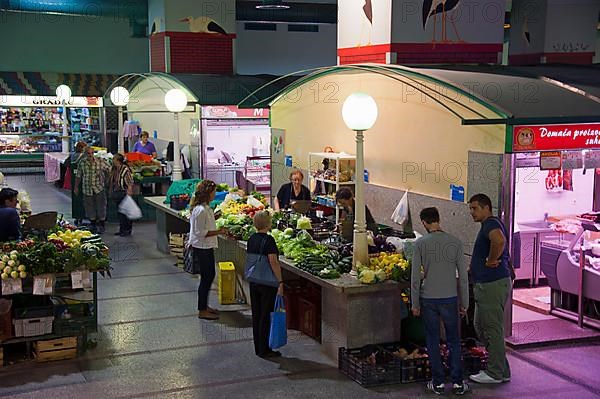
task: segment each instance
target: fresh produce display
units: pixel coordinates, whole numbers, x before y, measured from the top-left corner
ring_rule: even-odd
[[[51,233],[48,237],[48,241],[57,244],[57,247],[63,244],[71,248],[74,247],[80,247],[82,239],[89,238],[93,236],[92,232],[85,230],[70,230],[66,229],[68,230],[59,231],[56,233]]]
[[[224,183],[219,183],[218,185],[217,183],[216,190],[218,192],[229,192],[231,188],[230,187],[228,184]]]
[[[72,230],[72,226],[67,224],[61,224],[66,227],[57,227],[48,237],[48,241],[43,241],[36,239],[29,239],[19,242],[4,243],[0,255],[0,264],[3,273],[12,278],[23,278],[51,273],[69,273],[76,270],[105,271],[110,273],[110,261],[108,249],[99,236],[88,231]]]
[[[1,279],[5,280],[9,278],[15,279],[20,278],[27,278],[26,266],[19,262],[19,253],[17,250],[13,250],[8,254],[6,254],[1,257],[0,263]]]
[[[385,252],[380,252],[378,256],[370,258],[370,263],[369,268],[376,271],[383,270],[386,274],[387,278],[396,281],[408,281],[410,278],[410,264],[408,260],[404,259],[401,254]]]
[[[298,218],[296,226],[296,229],[301,230],[308,230],[312,229],[312,226],[311,221],[308,217],[304,216],[302,216]]]
[[[396,252],[396,247],[392,244],[387,242],[387,237],[380,234],[374,237],[373,244],[375,245],[370,245],[368,249],[369,249],[369,253],[390,252]]]

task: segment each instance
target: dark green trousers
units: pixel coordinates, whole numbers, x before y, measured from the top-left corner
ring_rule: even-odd
[[[511,286],[511,281],[508,277],[499,280],[487,283],[474,283],[474,289],[475,311],[474,322],[476,331],[479,338],[485,345],[489,356],[488,360],[487,373],[490,377],[497,379],[510,378],[511,374],[509,364],[506,356],[504,336],[504,312]]]

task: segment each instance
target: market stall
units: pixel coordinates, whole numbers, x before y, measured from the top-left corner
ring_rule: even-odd
[[[3,362],[10,363],[34,358],[39,362],[74,358],[83,353],[88,345],[88,334],[97,332],[98,318],[97,273],[110,276],[110,260],[107,249],[100,237],[87,231],[77,230],[75,226],[62,221],[56,224],[56,212],[29,216],[24,225],[25,239],[19,242],[4,242],[0,251],[1,267],[0,324],[0,351]],[[48,233],[47,228],[53,224]]]
[[[62,147],[66,145],[74,146],[77,141],[85,141],[90,145],[103,145],[102,123],[100,110],[103,104],[101,97],[72,97],[67,101],[66,106],[56,97],[50,96],[13,96],[3,96],[0,102],[0,164],[4,167],[17,167],[40,166],[44,165],[44,153],[66,153],[70,150]],[[64,135],[63,118],[64,109],[66,109],[68,122],[67,136]],[[56,169],[60,167],[60,163],[51,163],[53,167],[50,173],[56,175]],[[49,159],[59,159],[55,157]]]
[[[271,232],[280,250],[280,259],[284,272],[285,290],[288,307],[289,328],[295,328],[320,341],[324,352],[333,358],[337,357],[339,347],[357,347],[373,342],[391,342],[400,340],[400,320],[407,315],[406,303],[408,296],[407,288],[410,271],[409,263],[385,238],[372,248],[373,255],[369,265],[360,266],[358,278],[350,277],[352,244],[342,244],[333,230],[334,224],[315,217],[311,218],[290,212],[276,212],[273,216],[273,228]],[[217,221],[217,226],[227,228],[228,236],[220,236],[216,257],[218,262],[232,262],[241,282],[246,261],[246,241],[256,231],[252,225],[252,215],[265,207],[266,197],[251,196],[223,202],[216,207],[221,216]],[[183,234],[189,232],[189,210],[176,210],[164,204],[164,198],[154,197],[145,200],[157,209],[157,247],[164,252],[169,252],[169,239],[172,234]],[[245,298],[249,298],[249,287],[245,280],[242,284]]]
[[[243,108],[271,107],[271,129],[281,135],[286,162],[272,162],[273,176],[288,176],[290,165],[301,169],[310,176],[315,167],[309,160],[309,154],[330,147],[339,153],[356,154],[353,132],[345,126],[341,116],[341,107],[347,97],[356,92],[366,92],[375,99],[378,109],[377,123],[364,134],[364,176],[369,178],[365,188],[365,200],[377,222],[393,225],[392,216],[401,198],[406,192],[412,221],[423,207],[436,206],[441,212],[444,229],[464,241],[467,259],[480,226],[472,221],[465,203],[469,196],[481,192],[492,198],[494,209],[503,218],[512,238],[519,221],[515,219],[515,173],[519,159],[513,153],[513,142],[518,126],[531,125],[579,124],[597,122],[600,106],[590,94],[555,81],[536,76],[534,70],[528,70],[529,76],[509,68],[495,67],[409,68],[397,65],[360,64],[315,69],[293,84],[275,94],[261,95],[260,90],[252,93],[238,105]],[[538,197],[529,201],[540,215],[538,220],[522,219],[521,233],[532,233],[525,238],[530,243],[556,238],[571,240],[564,230],[546,236],[548,225]],[[593,187],[590,169],[585,177],[578,177],[577,187],[586,189],[585,201],[578,201],[571,215],[590,213]],[[323,96],[337,101],[315,101],[312,96],[297,96],[312,87],[322,88]],[[533,282],[539,281],[538,265],[516,271],[519,276],[530,275]],[[568,214],[546,210],[551,222],[554,215],[563,220]],[[363,171],[356,170],[350,179],[351,183],[363,178]],[[597,135],[586,133],[585,140],[597,141]],[[551,177],[557,181],[565,172],[556,173]],[[506,331],[510,334],[511,326],[509,314]],[[575,128],[593,132],[595,127]],[[418,223],[413,223],[417,231],[424,232]],[[514,250],[516,240],[510,240],[509,244]],[[334,181],[342,181],[338,171]],[[335,88],[334,93],[326,92],[326,88]],[[293,94],[295,101],[286,101]]]

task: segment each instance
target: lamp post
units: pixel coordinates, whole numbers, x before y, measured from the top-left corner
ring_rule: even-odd
[[[121,86],[112,88],[110,95],[111,102],[118,107],[118,152],[122,154],[124,153],[124,143],[123,120],[123,107],[127,105],[129,101],[129,93],[127,89]]]
[[[175,129],[174,132],[174,143],[173,166],[172,181],[182,180],[182,174],[180,158],[179,131],[179,122],[178,114],[184,110],[187,105],[187,96],[181,89],[171,89],[165,94],[164,101],[168,110],[174,114]]]
[[[59,101],[63,106],[63,130],[61,140],[62,138],[62,154],[69,154],[69,142],[70,140],[68,130],[67,105],[71,98],[72,94],[70,87],[64,84],[60,84],[56,89],[56,96]]]
[[[364,132],[373,126],[377,118],[378,112],[377,105],[372,97],[364,93],[352,93],[344,102],[342,109],[342,116],[345,123],[348,128],[356,132],[356,160],[355,183],[355,219],[353,237],[353,258],[351,276],[357,276],[357,263],[359,262],[364,265],[368,265],[368,249],[366,227],[366,217],[364,195],[364,153],[363,148],[364,136]]]

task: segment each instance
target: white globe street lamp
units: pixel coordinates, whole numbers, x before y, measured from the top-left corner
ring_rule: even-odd
[[[118,107],[118,152],[122,154],[124,153],[124,149],[123,114],[123,107],[129,103],[129,93],[127,89],[123,87],[119,86],[113,88],[110,93],[110,98],[112,103]]]
[[[179,127],[178,114],[186,108],[187,104],[187,96],[181,89],[171,89],[165,94],[164,101],[165,105],[170,112],[173,112],[175,125],[174,136],[174,148],[173,169],[172,180],[182,180],[182,174],[180,158],[179,131]]]
[[[55,92],[57,98],[60,102],[64,104],[70,100],[72,96],[72,92],[69,86],[65,85],[66,84],[62,84],[57,87]]]
[[[70,138],[68,132],[67,104],[71,100],[72,94],[70,87],[64,84],[62,84],[57,87],[55,92],[57,98],[63,106],[63,118],[62,149],[62,153],[67,154],[69,153],[69,144]]]
[[[342,116],[344,121],[348,128],[355,131],[356,135],[356,160],[355,183],[355,216],[353,238],[353,258],[351,275],[357,276],[357,264],[368,265],[368,248],[366,228],[366,216],[364,196],[364,151],[363,147],[364,139],[364,131],[369,129],[373,126],[377,119],[378,113],[377,105],[374,99],[366,93],[352,93],[344,102],[342,109]]]

